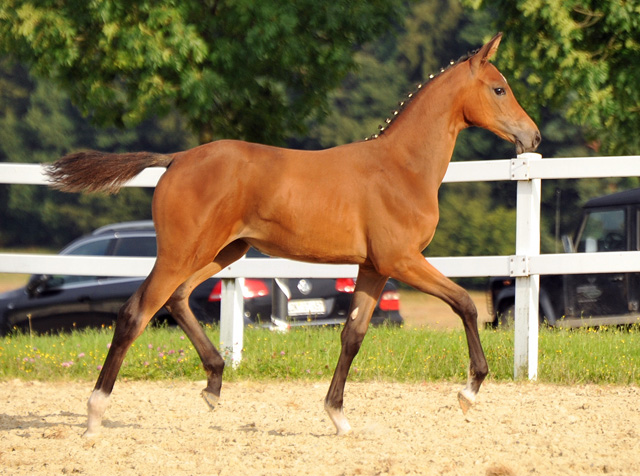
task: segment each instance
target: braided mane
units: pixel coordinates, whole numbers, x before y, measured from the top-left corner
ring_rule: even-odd
[[[365,141],[376,139],[384,133],[390,126],[401,114],[405,109],[425,86],[434,79],[447,71],[452,67],[467,60],[471,57],[476,54],[478,50],[474,50],[462,56],[456,61],[451,60],[447,66],[442,68],[436,74],[430,74],[426,82],[418,84],[415,90],[409,93],[406,98],[398,103],[399,107],[391,113],[393,114],[385,120],[385,124],[378,126],[379,131],[377,133],[365,138]]]

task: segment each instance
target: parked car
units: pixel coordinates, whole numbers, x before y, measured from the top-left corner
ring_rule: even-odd
[[[109,326],[115,321],[119,309],[142,283],[143,278],[92,276],[48,275],[33,275],[25,287],[0,294],[0,334],[5,334],[15,328],[37,332],[45,332],[87,327]],[[309,278],[288,280],[283,284],[290,289],[286,326],[313,325],[336,325],[344,322],[355,285],[354,279],[324,279]],[[61,251],[61,255],[121,256],[154,257],[156,253],[156,236],[152,221],[139,221],[108,225],[72,242]],[[272,280],[246,278],[243,287],[245,324],[271,326]],[[220,318],[221,279],[210,278],[195,289],[190,297],[190,304],[198,320],[204,323],[218,322]],[[403,320],[399,312],[399,296],[396,286],[390,281],[386,286],[373,314],[372,324],[401,324]],[[168,313],[162,308],[154,318],[173,322]],[[252,248],[246,256],[270,259]]]
[[[640,323],[640,272],[621,273],[601,273],[558,275],[541,275],[540,280],[540,320],[548,325],[573,327],[587,325],[595,326]],[[591,199],[583,207],[582,219],[573,237],[563,236],[565,252],[570,253],[582,253],[587,260],[590,253],[603,253],[615,251],[640,251],[640,188]],[[488,295],[489,311],[494,317],[493,326],[509,324],[514,314],[515,278],[500,277],[490,279]]]

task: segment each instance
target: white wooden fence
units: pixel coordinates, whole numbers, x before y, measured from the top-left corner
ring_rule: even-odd
[[[640,272],[640,251],[616,252],[585,254],[540,254],[540,204],[542,179],[560,179],[640,176],[640,156],[542,159],[539,154],[526,153],[514,159],[450,163],[444,183],[513,180],[517,181],[516,255],[445,258],[428,258],[432,264],[448,277],[471,277],[510,276],[516,278],[514,376],[536,379],[538,363],[538,304],[540,275],[618,272]],[[246,277],[279,278],[314,277],[356,277],[358,267],[347,265],[317,265],[279,259],[275,260],[243,259],[223,270],[217,275],[223,279],[220,349],[232,365],[240,362],[243,344],[243,302],[240,281]],[[146,276],[153,267],[154,258],[140,258],[93,257],[0,253],[0,273],[26,273],[92,275],[98,266],[103,276]],[[46,185],[42,165],[0,163],[0,183]],[[129,187],[154,187],[165,169],[150,168],[128,183]]]

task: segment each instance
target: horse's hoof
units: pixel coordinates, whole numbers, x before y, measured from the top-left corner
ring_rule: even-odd
[[[336,435],[337,436],[342,436],[350,434],[352,431],[352,429],[348,423],[347,422],[346,427],[337,428]]]
[[[345,435],[351,432],[352,430],[351,426],[346,418],[342,409],[336,409],[329,406],[325,404],[325,409],[333,423],[336,428],[336,435],[339,436]]]
[[[87,429],[82,435],[82,438],[86,438],[89,439],[94,438],[100,435],[100,433],[99,431]]]
[[[475,400],[474,396],[467,393],[463,390],[458,393],[458,398],[459,404],[465,416],[468,411],[473,405]]]
[[[206,390],[203,390],[201,394],[203,398],[211,410],[214,410],[219,401],[220,397],[212,393],[211,393],[205,389]]]

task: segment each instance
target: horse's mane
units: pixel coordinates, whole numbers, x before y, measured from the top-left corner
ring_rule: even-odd
[[[378,126],[379,131],[377,133],[365,138],[366,141],[376,139],[384,133],[402,113],[406,108],[415,98],[422,89],[434,79],[447,71],[452,67],[467,60],[477,53],[477,49],[462,56],[456,61],[451,60],[446,67],[440,68],[439,72],[430,75],[426,81],[417,85],[416,89],[409,93],[403,100],[398,103],[399,107],[393,111],[391,116],[386,119],[384,124]]]

